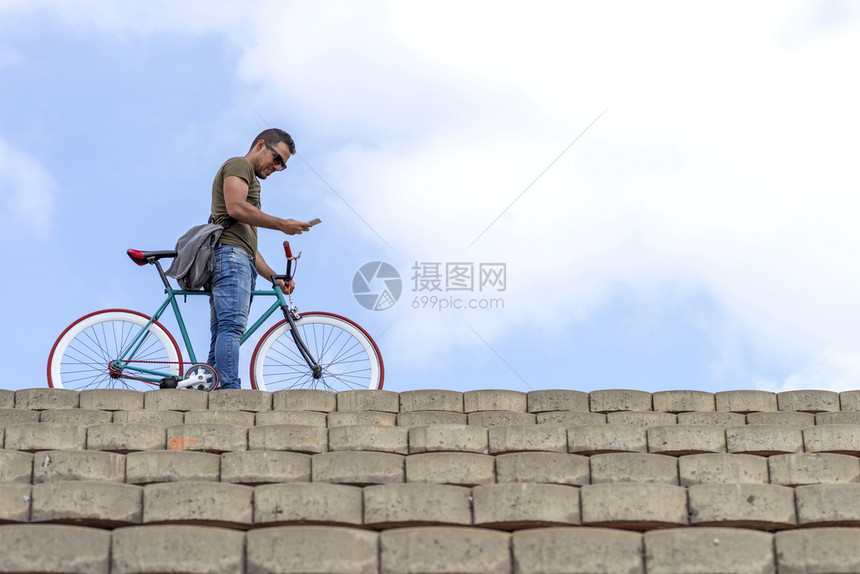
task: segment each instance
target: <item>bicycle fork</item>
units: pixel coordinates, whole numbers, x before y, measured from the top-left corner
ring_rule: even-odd
[[[293,340],[299,352],[311,370],[313,378],[318,381],[322,376],[322,367],[313,356],[299,333],[293,316],[293,312],[289,311],[285,308],[283,308],[284,315],[290,326],[290,332]]]

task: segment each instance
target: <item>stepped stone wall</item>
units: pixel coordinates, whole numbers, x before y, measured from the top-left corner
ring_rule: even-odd
[[[461,392],[440,390],[327,392],[315,390],[262,391],[96,390],[30,389],[0,392],[0,572],[97,573],[549,573],[860,573],[860,391],[725,392],[604,390],[588,393],[566,390],[519,392],[494,390]]]

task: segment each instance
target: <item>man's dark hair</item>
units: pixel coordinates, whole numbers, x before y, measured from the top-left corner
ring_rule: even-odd
[[[251,150],[261,138],[266,143],[273,146],[277,143],[282,142],[286,143],[291,155],[295,154],[296,152],[295,144],[291,136],[283,130],[276,128],[270,128],[260,133],[254,140],[251,147]]]

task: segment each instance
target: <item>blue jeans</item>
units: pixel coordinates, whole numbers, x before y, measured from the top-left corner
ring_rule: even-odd
[[[211,340],[208,363],[216,366],[220,381],[218,389],[241,388],[241,383],[238,377],[240,342],[246,328],[251,302],[251,292],[255,286],[256,272],[253,257],[241,248],[229,245],[217,245],[213,255],[212,294],[210,301],[210,320]]]

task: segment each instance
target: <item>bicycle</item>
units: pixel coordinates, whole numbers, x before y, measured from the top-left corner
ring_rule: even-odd
[[[188,291],[172,288],[159,260],[176,256],[176,251],[144,251],[129,248],[126,253],[138,266],[155,265],[165,287],[166,299],[151,316],[127,309],[107,309],[88,314],[75,321],[61,333],[51,350],[47,367],[49,387],[79,390],[94,388],[126,388],[138,390],[173,388],[211,391],[218,387],[217,366],[197,361],[178,303],[178,297],[211,295],[210,291]],[[252,297],[275,297],[275,301],[244,334],[239,344],[243,344],[280,308],[285,316],[261,337],[252,355],[250,384],[253,389],[270,391],[294,388],[314,388],[335,391],[365,388],[382,389],[384,380],[384,365],[378,347],[372,338],[361,326],[342,316],[325,312],[299,313],[290,296],[285,296],[275,282],[280,278],[289,283],[295,274],[291,269],[302,253],[293,257],[289,242],[284,241],[287,264],[286,275],[271,275],[272,290],[252,290]],[[176,338],[158,321],[168,308],[172,308],[190,361],[184,362]]]

